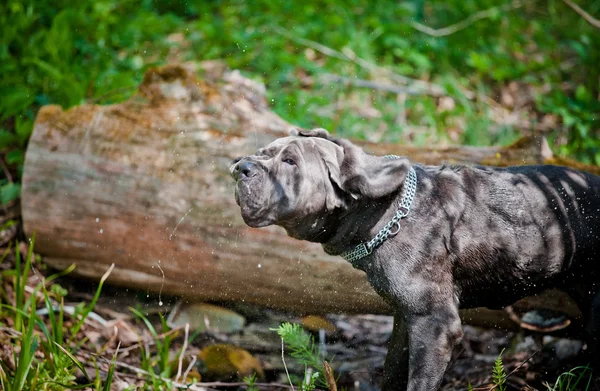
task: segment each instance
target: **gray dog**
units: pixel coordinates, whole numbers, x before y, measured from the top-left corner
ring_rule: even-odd
[[[347,140],[333,138],[323,128],[309,131],[293,131],[291,136],[278,139],[253,155],[235,160],[229,169],[236,182],[236,199],[245,222],[254,228],[275,224],[282,227],[294,238],[320,243],[328,254],[344,256],[355,267],[365,271],[372,286],[395,310],[394,328],[386,361],[383,388],[389,390],[431,391],[439,387],[454,346],[463,338],[458,308],[486,307],[500,308],[550,287],[556,287],[569,293],[579,305],[587,326],[590,351],[595,352],[600,333],[600,177],[574,169],[552,166],[524,166],[507,168],[434,166],[412,165],[408,159],[395,156],[379,157],[367,154]]]

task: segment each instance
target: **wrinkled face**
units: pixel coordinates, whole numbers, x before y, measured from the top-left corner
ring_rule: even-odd
[[[342,148],[334,143],[323,138],[290,136],[278,139],[253,155],[237,159],[230,165],[230,172],[236,183],[236,201],[240,207],[243,219],[250,227],[261,227],[273,224],[281,225],[304,217],[322,214],[341,205],[341,200],[329,173],[330,167],[339,167],[343,154]]]

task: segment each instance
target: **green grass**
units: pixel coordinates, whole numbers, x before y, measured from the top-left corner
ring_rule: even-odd
[[[590,390],[592,378],[592,370],[588,367],[577,367],[560,375],[553,386],[552,385],[546,384],[548,391],[574,391],[581,390],[586,391]],[[581,387],[585,384],[585,388]]]
[[[20,251],[15,252],[15,265],[13,269],[4,270],[0,276],[0,325],[11,331],[10,350],[14,367],[0,359],[0,388],[7,391],[38,390],[54,391],[87,387],[97,391],[108,391],[112,383],[119,347],[115,351],[112,358],[101,359],[108,364],[106,379],[102,382],[97,359],[102,355],[89,355],[84,362],[79,354],[83,349],[93,349],[88,346],[86,337],[82,339],[81,330],[88,316],[94,308],[101,293],[104,282],[112,270],[112,266],[99,283],[92,301],[88,304],[82,303],[71,322],[65,323],[64,297],[68,293],[53,281],[71,272],[74,267],[45,278],[38,273],[35,274],[40,282],[32,288],[26,288],[31,282],[31,273],[34,263],[39,262],[33,252],[34,241],[32,237],[25,259],[21,259]],[[133,310],[134,314],[144,322],[153,337],[156,348],[153,352],[147,351],[143,352],[148,359],[145,366],[140,368],[148,379],[142,390],[171,390],[172,386],[170,379],[171,363],[169,356],[176,333],[164,333],[170,330],[162,318],[163,335],[159,335],[153,326],[140,311]],[[96,367],[96,376],[93,380],[89,377],[86,367]],[[84,384],[77,384],[75,374],[78,369],[85,380]],[[37,309],[46,309],[47,319],[37,314]],[[1,258],[4,263],[8,250]]]
[[[171,363],[169,357],[173,336],[167,333],[171,330],[166,323],[165,317],[160,316],[163,337],[161,337],[155,328],[145,315],[140,311],[130,307],[130,311],[146,325],[152,336],[156,347],[156,355],[152,355],[145,347],[142,347],[142,353],[141,368],[150,374],[150,382],[152,385],[152,390],[168,390],[173,387],[169,382],[164,380],[171,376]]]
[[[510,81],[522,86],[516,97],[531,94],[534,98],[522,111],[526,123],[534,124],[551,117],[558,124],[546,133],[557,143],[557,151],[591,163],[600,163],[599,86],[600,41],[597,31],[560,0],[530,1],[526,6],[513,10],[500,9],[498,1],[380,1],[374,4],[365,0],[284,2],[278,0],[197,2],[135,0],[82,2],[38,0],[7,0],[0,5],[0,152],[6,166],[4,178],[0,178],[0,200],[5,206],[19,196],[24,152],[39,107],[48,103],[68,107],[84,103],[113,103],[131,96],[148,67],[175,61],[221,60],[266,84],[273,109],[285,119],[304,127],[322,126],[341,135],[366,139],[427,144],[448,142],[481,145],[511,142],[525,131],[505,123],[491,115],[490,100],[498,99]],[[441,87],[447,97],[442,110],[439,99],[425,94],[407,95],[403,104],[395,94],[324,81],[323,76],[331,73],[348,79],[374,79],[390,85],[390,72],[414,85],[414,80],[427,80]],[[449,26],[487,9],[487,16],[450,35],[435,38],[415,28],[423,24],[435,28]],[[600,16],[600,0],[591,0],[580,3],[591,15]],[[324,55],[315,43],[325,45],[332,54]]]

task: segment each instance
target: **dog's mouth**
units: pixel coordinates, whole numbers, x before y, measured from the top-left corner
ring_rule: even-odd
[[[267,226],[273,223],[272,212],[268,206],[266,200],[264,186],[258,178],[252,178],[250,179],[237,179],[235,189],[235,198],[236,202],[240,207],[242,217],[244,221],[248,226],[257,228]]]

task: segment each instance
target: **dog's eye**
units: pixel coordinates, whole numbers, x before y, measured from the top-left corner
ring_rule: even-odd
[[[283,162],[290,165],[296,165],[295,161],[289,158],[285,158],[284,160],[283,158]]]

